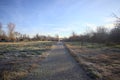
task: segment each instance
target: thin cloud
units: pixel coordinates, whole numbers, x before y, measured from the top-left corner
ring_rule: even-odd
[[[104,19],[104,22],[108,23],[111,22],[115,22],[116,20],[116,18],[112,17],[108,17]]]
[[[107,24],[103,25],[106,27],[104,28],[111,29],[115,27],[115,25],[111,23],[112,24]]]
[[[96,31],[99,26],[102,26],[110,30],[114,28],[115,27],[114,23],[108,23],[101,25],[97,25],[89,23],[87,23],[86,26],[87,26],[87,30],[91,30]]]
[[[91,29],[90,30],[92,29],[94,32],[97,28],[98,27],[94,24],[90,23],[86,23],[87,29]]]
[[[71,24],[69,25],[65,25],[62,27],[58,27],[54,28],[55,31],[62,32],[70,32],[75,31],[81,28],[79,25],[75,24]]]

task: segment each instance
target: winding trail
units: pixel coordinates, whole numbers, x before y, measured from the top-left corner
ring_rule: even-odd
[[[53,46],[51,52],[50,50],[49,55],[46,59],[41,62],[40,63],[40,67],[33,72],[30,76],[25,78],[24,80],[90,80],[89,78],[76,62],[73,58],[67,51],[63,45],[63,43],[62,42],[58,42],[57,44]]]

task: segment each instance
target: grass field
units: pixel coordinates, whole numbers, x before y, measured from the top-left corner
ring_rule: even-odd
[[[47,51],[51,49],[51,46],[55,43],[53,42],[42,42],[38,41],[36,42],[26,42],[10,43],[0,43],[0,80],[17,80],[23,77],[24,77],[34,69],[37,68],[39,62],[46,57],[47,53]]]
[[[85,44],[81,46],[80,42],[67,42],[66,45],[70,52],[74,57],[77,61],[79,64],[80,62],[80,64],[86,72],[92,79],[99,80],[119,80],[120,78],[120,50],[119,45],[109,46],[108,46],[101,44],[90,44],[92,43]]]

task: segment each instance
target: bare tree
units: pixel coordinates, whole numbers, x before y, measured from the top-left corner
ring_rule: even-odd
[[[101,43],[103,43],[107,41],[108,37],[107,29],[103,26],[101,26],[97,28],[96,37],[97,42],[96,40],[96,42]]]
[[[0,23],[0,42],[2,39],[2,35],[3,34],[2,27],[2,23]]]
[[[59,40],[59,35],[57,33],[55,37],[58,42]]]
[[[9,40],[11,41],[15,41],[16,38],[15,37],[14,31],[15,27],[15,24],[11,23],[9,23],[8,26],[8,32]]]
[[[2,30],[2,23],[0,23],[0,36],[1,36],[3,31]]]
[[[110,40],[115,43],[120,43],[120,23],[117,23],[115,27],[115,28],[112,29],[110,33]]]
[[[69,41],[79,41],[80,40],[78,35],[74,32],[72,32],[72,34],[69,39],[71,40]]]
[[[5,33],[3,29],[2,31],[2,23],[0,23],[0,41],[6,41],[7,39],[6,33]]]

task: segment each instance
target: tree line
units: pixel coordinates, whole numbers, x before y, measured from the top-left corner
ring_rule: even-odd
[[[67,39],[64,40],[67,41],[77,41],[84,42],[97,43],[101,43],[112,44],[116,43],[114,44],[120,44],[120,18],[119,17],[115,17],[118,19],[115,21],[114,28],[110,30],[109,30],[103,26],[99,26],[96,30],[97,31],[87,32],[86,33],[82,35],[78,35],[73,32],[71,36]]]
[[[58,36],[54,37],[42,35],[37,34],[31,38],[30,36],[26,34],[22,34],[19,32],[15,31],[15,27],[16,27],[14,23],[9,23],[7,26],[7,30],[6,31],[4,30],[3,29],[2,23],[0,23],[0,42],[12,42],[25,41],[57,41],[58,40]]]

